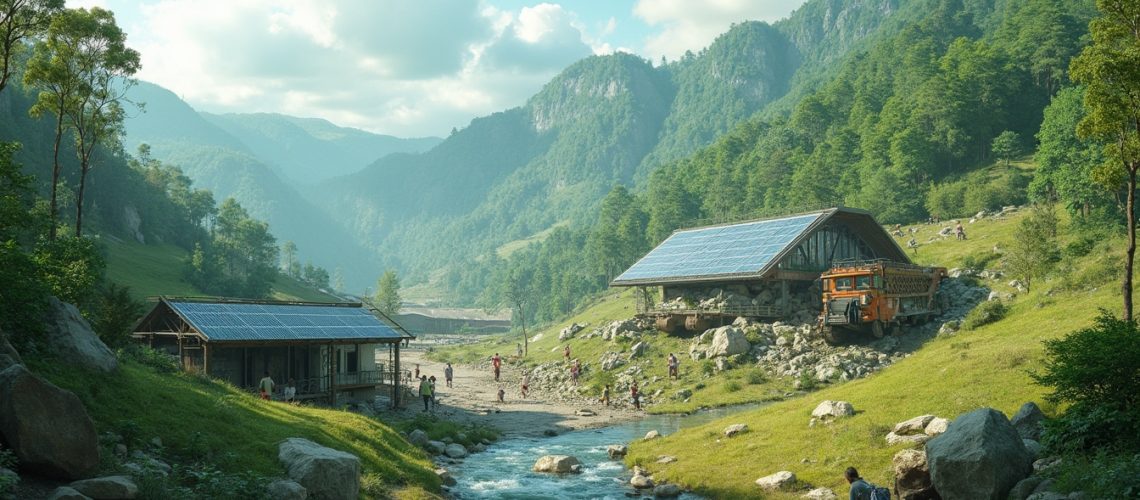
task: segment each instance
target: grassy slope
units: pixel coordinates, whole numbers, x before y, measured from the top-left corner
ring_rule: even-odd
[[[364,474],[378,474],[384,484],[394,487],[397,495],[406,497],[431,496],[427,490],[438,490],[439,482],[426,455],[405,440],[391,428],[375,420],[349,412],[288,405],[260,400],[227,384],[188,374],[160,374],[151,368],[127,361],[118,373],[110,375],[94,374],[58,363],[41,363],[33,369],[58,385],[77,393],[95,420],[98,432],[112,431],[127,435],[132,422],[138,439],[145,441],[160,436],[166,453],[186,464],[206,457],[228,472],[251,471],[263,476],[283,476],[285,472],[277,460],[277,444],[288,437],[303,437],[330,447],[350,452],[361,458]]]
[[[1086,282],[1087,275],[1098,275],[1104,261],[1098,255],[1113,254],[1110,242],[1094,249],[1093,257],[1080,262],[1064,277],[1038,284],[1032,292],[1016,298],[1006,319],[975,330],[933,340],[913,355],[875,375],[693,428],[654,442],[633,444],[627,462],[646,464],[659,478],[679,482],[712,496],[757,495],[753,480],[780,470],[792,470],[801,481],[843,492],[847,489],[840,475],[847,466],[855,466],[872,482],[890,484],[890,459],[902,446],[887,447],[883,438],[894,423],[922,414],[930,413],[950,417],[987,405],[1011,414],[1026,400],[1042,403],[1043,389],[1033,384],[1027,372],[1037,366],[1042,354],[1042,340],[1056,338],[1090,323],[1099,307],[1117,310],[1119,297],[1111,283],[1064,292],[1066,283]],[[967,226],[969,242],[948,240],[922,246],[916,260],[956,266],[968,255],[979,255],[1010,240],[1014,221],[985,221]],[[858,415],[833,425],[808,428],[811,411],[822,399],[851,401]],[[725,440],[720,431],[732,423],[746,423],[752,431],[739,439]],[[679,461],[665,466],[654,463],[660,454],[676,455]],[[919,242],[929,238],[920,233]],[[1047,413],[1054,409],[1043,403]]]
[[[107,251],[107,278],[112,282],[130,287],[132,296],[140,299],[160,295],[186,296],[203,295],[197,289],[183,279],[182,272],[187,255],[186,251],[174,245],[164,244],[144,244],[106,239],[104,245]],[[273,287],[271,298],[276,300],[329,302],[338,300],[287,276],[279,276]]]

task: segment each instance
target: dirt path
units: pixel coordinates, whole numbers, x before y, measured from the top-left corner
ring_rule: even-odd
[[[437,415],[457,422],[485,424],[497,428],[507,437],[540,436],[551,430],[561,433],[571,430],[604,426],[639,418],[645,414],[619,408],[607,407],[599,403],[570,404],[546,399],[542,390],[532,385],[525,400],[521,395],[519,382],[522,374],[516,368],[504,362],[499,383],[495,382],[489,365],[485,368],[466,365],[453,365],[454,373],[453,388],[446,387],[443,375],[445,364],[424,359],[421,351],[408,350],[401,353],[401,366],[412,371],[418,362],[421,375],[437,376],[438,406],[434,411]],[[403,412],[423,411],[422,401],[417,399],[407,405]],[[497,391],[501,386],[505,392],[505,403],[497,403]],[[595,416],[580,416],[575,413],[584,409],[594,411]]]

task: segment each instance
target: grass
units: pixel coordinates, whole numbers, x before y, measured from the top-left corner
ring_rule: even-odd
[[[301,437],[360,457],[364,474],[391,494],[406,498],[432,498],[440,485],[428,457],[388,426],[376,420],[349,412],[263,401],[228,384],[186,373],[161,373],[150,367],[129,360],[123,362],[120,371],[111,375],[91,373],[64,363],[45,361],[34,362],[34,370],[56,384],[77,394],[91,415],[100,433],[111,431],[143,443],[157,436],[162,440],[164,457],[183,464],[207,459],[222,471],[236,473],[249,472],[268,477],[284,476],[285,472],[277,459],[277,444],[288,437]]]
[[[505,243],[497,248],[496,252],[500,258],[507,258],[516,251],[526,247],[532,243],[541,242],[545,240],[555,229],[569,225],[569,221],[561,221],[552,225],[552,226],[526,238]]]
[[[167,244],[145,244],[105,239],[107,266],[106,274],[109,281],[130,287],[131,295],[137,299],[162,295],[183,296],[204,295],[184,279],[182,273],[188,252],[179,247]],[[286,276],[278,276],[270,296],[273,300],[328,302],[339,299],[314,289],[308,285]]]

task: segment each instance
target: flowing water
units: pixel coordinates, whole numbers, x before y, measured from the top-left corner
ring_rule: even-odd
[[[657,430],[664,436],[681,428],[697,425],[743,410],[756,408],[755,404],[700,412],[689,415],[668,415],[650,416],[636,421],[595,429],[573,431],[553,437],[504,439],[489,447],[487,451],[470,456],[461,464],[448,467],[458,483],[452,490],[456,497],[464,499],[486,498],[505,499],[624,499],[631,495],[652,497],[652,491],[648,490],[639,495],[629,484],[630,474],[621,461],[609,460],[606,447],[613,444],[625,444],[644,437],[649,430]],[[582,465],[582,473],[562,475],[532,472],[531,467],[543,455],[570,455],[578,458]],[[702,497],[685,493],[681,499],[697,499]]]

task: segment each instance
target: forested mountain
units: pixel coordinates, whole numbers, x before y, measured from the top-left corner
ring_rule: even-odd
[[[203,118],[236,138],[264,163],[272,166],[292,181],[307,184],[356,172],[383,156],[394,153],[419,153],[429,150],[442,140],[434,137],[405,139],[337,126],[323,119],[301,118],[278,114],[264,113],[240,114],[220,114],[200,113]]]
[[[346,278],[354,286],[363,287],[373,279],[371,275],[376,267],[374,256],[355,243],[353,238],[329,215],[311,204],[239,139],[210,123],[169,91],[150,84],[141,83],[129,94],[132,100],[145,103],[145,111],[127,120],[124,144],[129,152],[141,144],[150,144],[152,156],[166,163],[180,167],[193,180],[196,187],[210,189],[218,200],[233,196],[252,216],[268,222],[273,233],[282,241],[293,241],[299,248],[301,261],[309,260],[327,269],[341,268]]]

